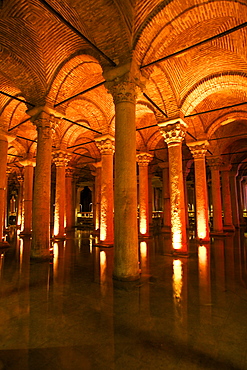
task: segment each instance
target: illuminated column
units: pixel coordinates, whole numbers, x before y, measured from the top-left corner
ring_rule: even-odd
[[[247,209],[247,178],[245,175],[243,178],[242,184],[243,200],[243,208],[245,212]]]
[[[237,173],[236,170],[231,170],[229,174],[230,184],[231,205],[232,207],[232,215],[233,223],[235,227],[239,228],[240,223],[239,220],[238,203],[237,198],[237,194],[236,177]]]
[[[107,86],[113,96],[115,107],[115,143],[116,147],[115,160],[115,176],[114,199],[114,247],[114,267],[113,274],[114,278],[121,280],[134,280],[139,279],[138,248],[137,202],[136,154],[136,124],[135,120],[136,100],[136,85],[138,81],[127,74],[118,78],[109,76],[112,82],[108,82],[109,86]]]
[[[239,216],[240,226],[241,226],[245,225],[245,221],[243,217],[243,201],[242,184],[242,176],[237,176],[236,178],[237,192],[238,206]]]
[[[233,226],[232,213],[231,198],[230,191],[229,172],[231,168],[231,166],[223,166],[225,167],[221,167],[222,187],[222,196],[224,216],[224,228],[225,230],[234,231],[235,227]]]
[[[31,258],[45,260],[50,258],[50,208],[51,178],[52,140],[51,115],[43,111],[42,111],[34,122],[37,127],[38,138],[37,143],[36,164],[35,175],[33,199],[32,228]]]
[[[147,153],[139,153],[137,156],[137,160],[139,168],[139,231],[142,236],[149,236],[149,224],[148,199],[148,165],[151,161],[153,157],[151,154]]]
[[[159,163],[159,167],[162,168],[163,188],[163,228],[162,230],[166,232],[170,232],[171,230],[171,211],[170,198],[169,179],[169,162]]]
[[[69,161],[69,154],[61,150],[58,150],[53,153],[53,161],[56,166],[56,186],[55,207],[54,230],[54,236],[60,239],[65,237],[65,198],[66,194],[65,189],[65,168]]]
[[[101,199],[100,222],[100,242],[106,245],[112,245],[114,240],[113,231],[113,165],[114,143],[114,138],[110,135],[103,135],[103,136],[96,138],[96,144],[100,150],[101,154],[101,162],[102,166],[101,173]]]
[[[153,212],[153,193],[152,180],[152,176],[153,176],[149,170],[148,179],[148,208],[149,212],[148,216],[149,222],[149,228],[154,226],[152,224],[153,218],[152,220]]]
[[[196,216],[197,236],[198,240],[203,241],[209,241],[209,228],[208,205],[208,195],[206,174],[206,170],[205,157],[209,143],[206,141],[199,141],[197,142],[188,143],[188,147],[189,147],[194,159],[195,177],[195,186],[196,208]]]
[[[184,195],[185,211],[186,227],[189,228],[189,222],[188,205],[188,195],[187,184],[186,180],[188,175],[190,171],[190,168],[187,168],[187,166],[184,166],[183,170],[184,186]]]
[[[17,225],[20,229],[22,228],[23,212],[23,183],[24,181],[23,176],[18,176],[19,187],[18,196],[17,216]]]
[[[97,162],[93,164],[96,169],[95,174],[95,199],[94,218],[94,226],[96,231],[99,230],[100,230],[100,213],[101,195],[101,168],[102,164],[101,162]]]
[[[65,208],[66,228],[66,232],[68,232],[72,231],[74,226],[75,226],[75,193],[73,177],[74,169],[70,167],[66,167],[65,178],[65,184],[66,194],[65,201],[66,205]]]
[[[31,234],[32,226],[32,213],[33,191],[33,175],[34,171],[33,168],[35,165],[35,161],[30,158],[28,158],[20,162],[24,167],[24,194],[23,198],[24,208],[24,227],[22,233],[22,234],[27,235]]]
[[[174,120],[162,123],[158,123],[161,132],[168,146],[169,164],[170,195],[171,207],[171,224],[172,242],[173,252],[178,254],[187,254],[188,250],[186,230],[185,208],[184,199],[184,186],[182,166],[182,142],[185,136],[186,123],[180,118]]]
[[[221,233],[223,232],[222,211],[221,190],[220,179],[220,173],[219,171],[222,164],[221,160],[219,157],[209,158],[208,161],[211,171],[211,185],[212,193],[213,215],[213,231],[217,233]]]
[[[8,143],[15,139],[13,137],[9,135],[1,128],[0,129],[0,247],[6,245],[6,242],[3,242],[3,235],[4,225],[5,227],[4,220],[5,210],[7,191],[6,193],[7,183],[6,171],[7,169],[7,161]]]

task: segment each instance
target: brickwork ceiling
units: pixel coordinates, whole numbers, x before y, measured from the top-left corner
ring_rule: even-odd
[[[114,102],[103,83],[95,89],[90,88],[104,81],[103,72],[134,60],[146,81],[145,92],[149,100],[139,91],[136,108],[137,146],[138,151],[152,151],[159,162],[167,159],[166,146],[157,127],[157,109],[152,102],[165,112],[168,119],[183,114],[189,127],[185,142],[204,139],[210,140],[210,153],[221,155],[230,162],[243,162],[247,157],[247,103],[247,70],[246,23],[247,15],[247,0],[208,1],[204,0],[49,0],[0,0],[0,101],[1,125],[17,136],[9,148],[9,164],[18,163],[18,158],[29,151],[36,152],[36,131],[26,111],[33,106],[43,105],[49,100],[68,120],[61,120],[55,136],[54,145],[72,146],[79,145],[73,154],[74,163],[84,166],[89,162],[101,157],[93,139],[101,133],[114,135]],[[241,154],[225,155],[240,150]],[[202,42],[220,34],[216,39]],[[186,48],[185,52],[172,55]],[[162,61],[148,65],[160,59]],[[231,107],[221,110],[216,108]],[[203,114],[198,113],[210,111],[214,111]]]

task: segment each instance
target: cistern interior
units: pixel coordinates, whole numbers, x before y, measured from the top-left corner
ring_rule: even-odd
[[[246,291],[247,275],[247,52],[246,44],[247,19],[247,0],[0,0],[0,328],[0,370],[79,369],[247,369]]]

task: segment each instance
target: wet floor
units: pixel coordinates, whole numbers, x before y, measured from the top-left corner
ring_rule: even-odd
[[[170,241],[159,233],[152,239],[140,242],[140,266],[142,271],[141,280],[134,282],[123,283],[111,280],[114,248],[102,249],[94,246],[94,240],[87,231],[77,231],[74,238],[54,244],[54,258],[52,263],[29,263],[30,240],[12,237],[11,248],[1,254],[0,265],[0,369],[31,370],[50,369],[54,370],[101,369],[113,370],[174,369],[247,369],[247,238],[240,232],[221,238],[215,238],[210,245],[198,246],[198,253],[188,258],[176,259],[166,254],[170,247]]]

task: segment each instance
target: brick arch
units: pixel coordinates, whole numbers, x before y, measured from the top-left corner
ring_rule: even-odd
[[[240,2],[227,0],[214,2],[216,1],[201,2],[195,5],[191,0],[191,3],[175,0],[164,6],[156,15],[155,13],[143,30],[141,35],[138,34],[138,40],[135,47],[135,55],[138,63],[142,65],[151,62],[171,53],[193,44],[246,21],[247,11],[246,5]]]
[[[225,75],[220,75],[216,77],[211,78],[209,77],[205,82],[205,80],[198,84],[196,88],[188,95],[183,104],[181,109],[185,116],[191,114],[200,103],[209,96],[214,93],[219,92],[223,90],[229,90],[242,91],[247,92],[247,79],[244,75],[240,74],[229,74]]]
[[[50,88],[48,96],[54,104],[64,100],[102,81],[103,81],[101,65],[99,63],[95,58],[90,55],[86,54],[81,54],[73,56],[69,59],[64,61],[59,67],[56,72]]]
[[[167,73],[167,71],[160,65],[152,67],[152,71],[149,77],[149,82],[147,83],[146,90],[148,96],[166,113],[168,117],[173,117],[179,115],[179,108],[178,101],[179,97],[173,87],[172,74]]]
[[[246,120],[247,122],[247,112],[243,111],[230,111],[232,112],[225,113],[223,114],[211,124],[207,132],[207,136],[208,138],[212,138],[214,134],[220,126],[224,125],[224,126],[232,123],[236,121],[242,120]]]
[[[82,137],[84,142],[94,140],[94,136],[93,132],[90,131],[81,127],[74,125],[70,125],[64,133],[62,137],[62,141],[64,145],[67,145],[67,147],[71,146],[76,144],[80,137]],[[84,139],[85,137],[85,141]]]

